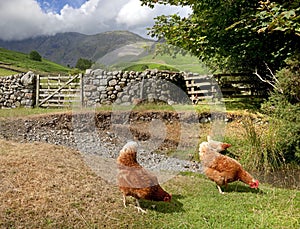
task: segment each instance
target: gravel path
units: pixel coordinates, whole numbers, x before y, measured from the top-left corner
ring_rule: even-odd
[[[138,157],[138,162],[144,167],[150,170],[155,171],[160,171],[179,172],[186,171],[201,172],[201,165],[199,162],[188,160],[184,160],[173,157],[169,157],[165,155],[156,153],[149,150],[149,146],[143,142],[139,142]],[[90,155],[99,156],[103,158],[116,159],[118,156],[120,150],[123,146],[128,140],[122,138],[118,136],[111,137],[109,132],[106,137],[102,137],[100,141],[99,138],[100,137],[89,134],[75,134],[75,144],[73,147],[78,149],[82,154],[86,155]]]
[[[108,131],[106,127],[94,129],[90,129],[74,128],[74,123],[72,123],[72,115],[65,115],[48,116],[44,116],[36,118],[12,120],[1,120],[0,125],[0,137],[11,140],[16,140],[20,142],[46,142],[52,144],[66,146],[80,151],[82,155],[89,159],[89,163],[93,164],[91,156],[100,158],[101,159],[110,159],[114,162],[118,155],[121,148],[130,140],[123,136],[116,135]],[[146,140],[137,140],[140,146],[138,152],[138,162],[147,169],[158,172],[163,171],[173,172],[177,173],[183,171],[201,172],[201,167],[200,163],[190,160],[187,155],[184,160],[156,153],[157,142],[150,142]],[[92,167],[95,169],[100,165],[94,164]],[[105,121],[101,125],[106,126]],[[79,129],[81,131],[75,131]],[[86,127],[87,125],[82,125]]]

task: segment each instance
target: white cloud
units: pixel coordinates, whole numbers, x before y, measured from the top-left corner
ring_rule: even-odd
[[[139,0],[130,0],[129,2],[122,7],[117,16],[116,21],[121,24],[125,24],[128,26],[143,25],[149,23],[152,19],[150,18],[153,13],[153,9],[151,9],[145,6],[142,7]]]
[[[146,6],[141,6],[141,2],[138,0],[129,0],[129,2],[123,6],[118,15],[116,19],[118,23],[127,25],[128,27],[132,27],[141,25],[145,26],[153,23],[153,18],[161,14],[167,14],[180,13],[178,14],[185,16],[192,11],[187,7],[183,7],[183,8],[171,6],[168,7],[160,5],[156,6],[152,9]]]
[[[52,35],[59,32],[78,32],[86,34],[96,34],[104,31],[119,30],[124,30],[128,29],[141,35],[146,35],[145,27],[150,27],[153,23],[153,18],[158,15],[162,14],[167,14],[179,12],[180,14],[185,15],[189,12],[189,8],[180,8],[161,6],[151,9],[147,7],[142,7],[139,0],[90,0],[86,2],[79,8],[75,9],[66,4],[59,14],[51,12],[43,12],[36,0],[12,0],[6,1],[0,0],[0,39],[10,40],[15,39],[22,39],[40,35]]]

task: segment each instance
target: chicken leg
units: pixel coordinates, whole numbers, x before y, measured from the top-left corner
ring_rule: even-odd
[[[142,211],[140,212],[144,213],[148,213],[140,207],[139,201],[137,198],[136,201],[137,206],[134,207],[137,208],[138,212]]]
[[[219,185],[216,185],[218,189],[220,194],[224,194],[224,193]]]

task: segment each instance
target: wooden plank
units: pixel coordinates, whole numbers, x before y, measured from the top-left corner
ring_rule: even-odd
[[[74,98],[78,97],[79,98],[80,97],[79,94],[54,94],[56,95],[51,96],[55,98],[56,97],[74,97]],[[43,98],[41,97],[45,98],[49,96],[49,94],[40,94],[40,98]]]
[[[194,90],[188,91],[188,94],[204,94],[211,93],[211,91],[209,90],[198,90],[194,91],[196,90]]]
[[[74,101],[78,102],[79,100],[78,98],[74,97],[66,98],[65,96],[64,98],[58,99],[52,98],[48,100],[47,101],[47,102],[56,103],[63,103],[68,102],[66,103],[72,102],[76,102]],[[46,104],[45,102],[44,104]]]
[[[57,89],[57,88],[53,89],[40,89],[40,94],[44,94],[49,93],[47,94],[55,92]],[[75,89],[61,89],[62,92],[70,92],[74,93],[78,92],[79,94],[80,90],[81,89],[77,88]]]
[[[69,103],[71,104],[43,104],[39,106],[44,107],[59,108],[65,108],[70,107],[74,104]]]
[[[53,82],[48,82],[46,83],[40,82],[40,86],[52,86],[59,87],[63,85],[61,83]],[[71,83],[68,85],[73,86],[75,86],[73,87],[78,86],[79,88],[80,84],[80,83]]]
[[[214,75],[200,75],[196,76],[192,75],[194,76],[185,76],[184,79],[186,80],[201,79],[205,79],[210,78]]]
[[[66,82],[72,78],[72,76],[63,76],[60,75],[56,76],[41,76],[41,79],[52,80],[57,81],[59,78],[61,81],[65,81]]]
[[[189,84],[188,82],[186,85],[188,87],[199,87],[210,86],[210,87],[214,85],[210,83],[193,83],[195,82]]]

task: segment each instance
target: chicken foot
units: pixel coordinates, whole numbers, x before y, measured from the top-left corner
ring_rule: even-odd
[[[139,203],[138,199],[136,199],[136,204],[138,205],[133,207],[137,208],[138,212],[142,211],[140,212],[144,213],[148,213],[146,211],[141,208]],[[126,202],[126,195],[123,195],[123,204],[125,208],[127,207]]]
[[[134,207],[137,208],[138,212],[142,211],[140,212],[144,213],[148,213],[140,207],[140,204],[138,199],[136,199],[137,206]]]

